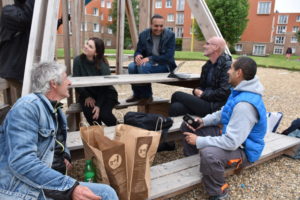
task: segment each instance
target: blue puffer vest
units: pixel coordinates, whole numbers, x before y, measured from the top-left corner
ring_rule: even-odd
[[[249,92],[239,91],[233,90],[226,103],[223,109],[221,120],[223,127],[222,133],[226,134],[226,129],[233,111],[233,109],[237,103],[242,102],[247,102],[251,104],[255,107],[258,112],[259,116],[259,120],[252,129],[246,140],[243,144],[247,158],[249,162],[254,162],[259,159],[265,145],[264,141],[264,137],[266,133],[267,123],[266,115],[266,111],[261,95],[255,93]]]

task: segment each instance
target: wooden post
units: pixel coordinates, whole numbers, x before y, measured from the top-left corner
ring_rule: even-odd
[[[123,0],[118,0],[118,8],[117,27],[117,45],[116,60],[117,58],[116,65],[116,72],[117,74],[121,74],[122,72],[123,60],[123,56],[124,38],[124,32],[125,14],[125,1]]]
[[[82,0],[74,0],[70,2],[73,2],[71,7],[72,13],[71,19],[72,21],[72,30],[73,48],[73,58],[74,58],[80,54],[81,50],[81,39],[80,34],[81,18],[80,13],[81,15],[80,8],[80,1]]]
[[[223,37],[211,13],[205,1],[206,0],[188,0],[189,6],[203,34],[205,39],[207,40],[212,37],[214,36]],[[225,50],[227,54],[231,55],[231,54],[227,46],[226,45],[226,50]]]
[[[27,54],[26,61],[22,91],[22,96],[23,96],[29,93],[31,89],[31,70],[33,66],[33,64],[39,62],[40,60],[41,53],[42,49],[42,43],[44,32],[44,26],[46,15],[47,10],[48,0],[35,0],[34,10],[32,20],[30,35]]]
[[[134,11],[132,7],[132,1],[130,0],[126,0],[126,13],[128,21],[130,33],[131,34],[132,46],[133,44],[133,49],[136,49],[137,44],[138,40],[138,34],[135,20]]]
[[[139,16],[139,32],[141,32],[145,29],[150,27],[151,10],[151,1],[145,0],[147,1],[143,0],[139,2],[139,9],[140,7]]]
[[[64,60],[65,64],[67,67],[67,74],[70,75],[71,73],[71,65],[70,48],[70,39],[69,30],[68,9],[68,0],[62,0],[62,12],[63,22],[63,26],[64,48]]]

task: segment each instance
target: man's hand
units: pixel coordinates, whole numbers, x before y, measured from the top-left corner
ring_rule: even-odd
[[[78,187],[77,185],[73,191],[72,196],[72,200],[99,200],[103,199],[99,196],[96,196],[89,188],[84,186],[78,185]]]
[[[199,123],[199,125],[196,129],[192,127],[192,126],[187,123],[185,123],[189,129],[193,131],[194,132],[199,129],[203,127],[204,125],[202,118],[199,118],[197,117],[196,116],[195,121]]]
[[[142,55],[138,55],[135,57],[135,61],[138,66],[140,66],[144,63],[142,63],[143,56]]]
[[[188,144],[195,145],[196,145],[196,140],[198,136],[195,134],[187,132],[183,132],[183,133],[185,136],[185,140],[186,140]]]
[[[203,91],[199,89],[195,89],[194,92],[195,96],[200,97],[201,97],[201,96],[203,92]]]
[[[96,120],[99,118],[100,110],[101,109],[97,106],[96,105],[93,109],[92,114],[93,112],[93,119]]]
[[[66,166],[67,170],[67,171],[71,170],[73,166],[72,165],[67,159],[64,159],[64,162]]]
[[[85,99],[85,106],[90,107],[94,107],[95,105],[95,101],[96,103],[95,99],[91,98],[93,97],[89,97]]]

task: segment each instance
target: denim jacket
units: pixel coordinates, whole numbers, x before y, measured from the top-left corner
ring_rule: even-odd
[[[152,55],[153,43],[151,29],[147,29],[140,33],[136,51],[135,50],[134,58],[138,55],[142,55],[144,57],[149,57],[150,62],[161,64],[163,65],[166,64],[169,66],[171,71],[172,71],[176,68],[176,64],[174,59],[175,49],[175,34],[171,31],[167,29],[164,29],[159,44],[159,56]]]
[[[0,127],[0,199],[13,200],[25,199],[26,200],[40,200],[47,199],[44,194],[43,189],[64,191],[69,189],[75,184],[76,180],[70,177],[66,176],[50,168],[53,162],[57,122],[52,105],[48,99],[43,94],[30,94],[20,99],[19,99],[8,114],[4,122]],[[61,110],[58,110],[58,115],[61,115],[63,119],[64,134],[66,134],[66,119]]]

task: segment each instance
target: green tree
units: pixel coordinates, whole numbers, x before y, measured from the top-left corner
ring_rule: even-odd
[[[132,48],[132,44],[130,32],[128,22],[127,16],[125,14],[125,22],[124,39],[124,47],[125,49]],[[114,0],[112,6],[111,13],[113,19],[112,22],[107,25],[112,29],[114,34],[116,34],[117,30],[117,0]],[[139,22],[138,18],[139,14],[138,5],[139,4],[138,0],[131,0],[136,23],[138,27]]]
[[[248,20],[247,18],[249,7],[248,0],[205,0],[223,36],[228,43],[233,47],[235,43],[239,41],[241,36],[247,25]],[[198,40],[203,40],[204,38],[199,27],[198,28],[198,24],[195,29],[195,35]]]
[[[294,35],[297,37],[298,43],[300,43],[300,31],[299,31]]]

